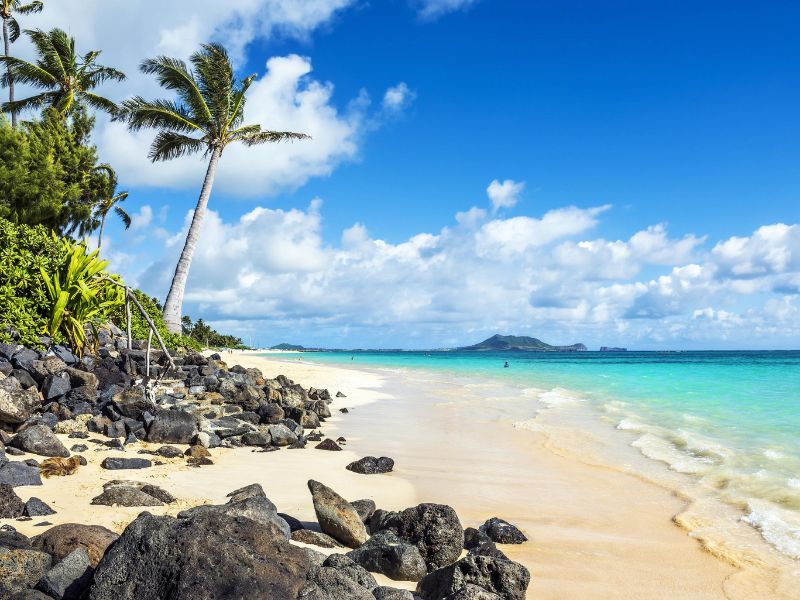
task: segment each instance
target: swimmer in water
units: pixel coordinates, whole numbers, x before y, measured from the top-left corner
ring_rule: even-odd
[[[509,368],[509,363],[506,361],[504,364],[504,368]]]

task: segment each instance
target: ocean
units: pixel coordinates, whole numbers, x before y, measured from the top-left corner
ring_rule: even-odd
[[[492,395],[488,383],[524,398],[530,414],[513,414],[515,427],[542,430],[551,423],[589,431],[596,437],[614,438],[629,451],[692,482],[695,487],[742,512],[740,521],[758,531],[766,542],[786,557],[800,560],[800,351],[584,352],[576,353],[367,351],[303,353],[302,360],[381,369],[408,370],[417,375],[443,376],[465,382],[482,382],[482,394]],[[637,463],[628,456],[609,453],[605,459],[625,463],[628,469]],[[284,358],[297,360],[298,354],[287,354]]]

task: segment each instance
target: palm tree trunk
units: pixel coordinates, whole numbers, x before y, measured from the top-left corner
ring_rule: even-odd
[[[215,148],[212,153],[200,195],[186,239],[185,243],[175,270],[170,289],[164,306],[163,313],[166,326],[169,331],[177,334],[181,334],[182,303],[187,279],[192,259],[199,236],[200,229],[204,218],[213,183],[218,162],[221,155],[221,148]]]
[[[101,249],[103,232],[106,216],[105,212],[101,218],[101,222],[99,230],[98,241],[97,250],[99,251]]]
[[[8,19],[3,18],[3,32],[5,56],[10,56],[10,43],[8,27]],[[10,74],[10,67],[8,79],[9,87],[9,101],[14,102],[14,85],[13,80]],[[12,128],[16,128],[17,120],[15,111],[11,111]]]

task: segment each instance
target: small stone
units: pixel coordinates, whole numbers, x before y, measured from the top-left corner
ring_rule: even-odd
[[[53,515],[57,513],[52,508],[40,499],[32,496],[25,504],[23,514],[29,517]]]
[[[414,600],[414,596],[410,591],[386,586],[380,586],[373,589],[372,592],[375,600]]]
[[[162,446],[155,451],[160,456],[166,458],[178,458],[183,456],[183,452],[179,448],[172,446],[166,445],[168,446]]]
[[[342,449],[335,441],[329,438],[327,438],[315,446],[315,449],[330,451],[341,451]]]
[[[357,500],[350,503],[356,510],[363,523],[366,522],[376,510],[376,505],[374,501],[369,499],[364,499],[360,500]]]
[[[494,517],[485,522],[479,529],[486,534],[493,542],[505,544],[521,544],[527,541],[528,538],[515,526],[500,518]]]
[[[336,396],[338,398],[343,398],[347,396],[340,391],[337,391]]]
[[[394,466],[394,460],[388,457],[383,457],[377,458],[373,456],[368,456],[348,464],[345,468],[351,471],[362,474],[379,474],[391,472]]]
[[[71,452],[79,453],[81,452],[85,452],[88,450],[88,446],[84,444],[75,444],[70,448]]]
[[[343,414],[348,414],[349,412],[348,408],[341,408],[340,407],[339,412]]]
[[[110,470],[135,469],[140,469],[152,467],[152,463],[150,460],[139,458],[117,458],[107,457],[101,464],[102,468]]]
[[[206,458],[212,456],[208,449],[200,445],[193,445],[188,448],[185,452],[185,456],[192,458]]]

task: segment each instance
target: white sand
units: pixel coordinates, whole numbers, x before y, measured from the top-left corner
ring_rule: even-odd
[[[190,469],[181,458],[142,471],[105,471],[98,466],[105,456],[136,456],[135,452],[89,451],[84,454],[91,463],[72,476],[47,479],[44,486],[15,488],[23,499],[36,495],[59,512],[54,516],[10,523],[29,536],[43,530],[34,525],[44,519],[55,524],[66,522],[99,523],[120,532],[142,509],[89,505],[90,499],[102,492],[102,483],[115,478],[154,482],[179,498],[178,505],[148,509],[151,513],[175,513],[188,506],[209,502],[222,503],[229,491],[257,481],[280,510],[307,522],[315,519],[306,480],[316,478],[349,499],[371,498],[384,509],[401,509],[424,501],[453,505],[465,526],[476,526],[495,515],[521,526],[531,540],[520,546],[503,546],[504,553],[528,566],[533,576],[528,597],[540,599],[600,598],[653,599],[792,598],[795,590],[778,590],[763,572],[744,572],[708,553],[671,520],[684,509],[684,503],[666,490],[623,473],[581,462],[545,449],[543,437],[496,423],[490,415],[449,402],[434,402],[404,388],[384,389],[385,376],[363,370],[308,364],[314,355],[301,355],[289,361],[238,353],[222,357],[229,363],[260,368],[270,378],[282,373],[305,386],[323,387],[348,395],[332,404],[333,417],[325,423],[323,431],[333,439],[342,434],[348,441],[344,452],[325,452],[312,448],[256,454],[249,449],[212,449],[214,465]],[[396,460],[396,471],[386,475],[363,476],[346,471],[345,464],[366,455],[388,455]],[[347,416],[339,413],[341,406],[352,410]],[[413,583],[391,584],[413,589]],[[64,440],[69,446],[82,440]]]

